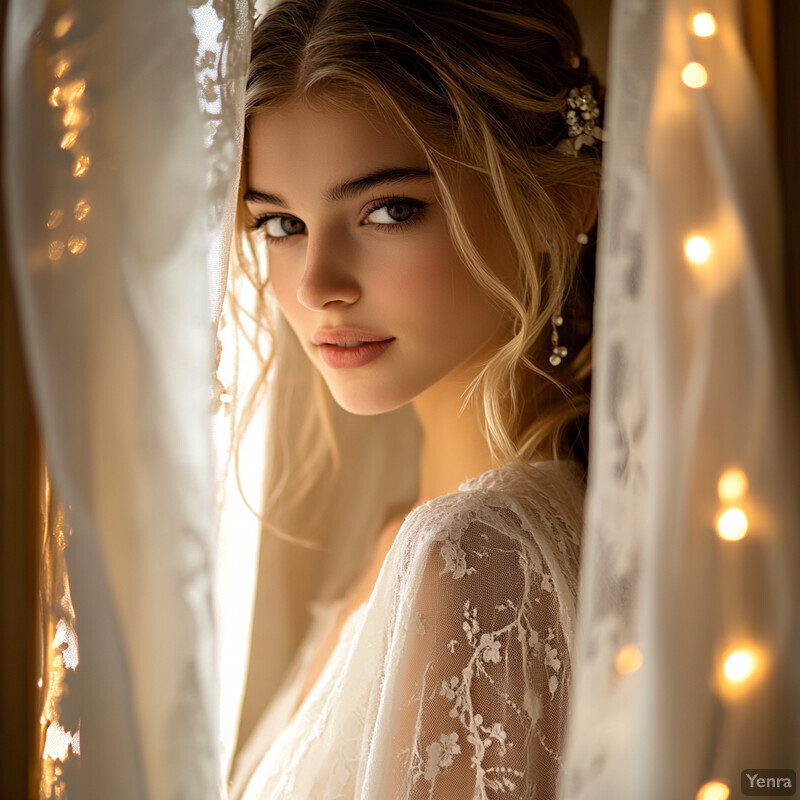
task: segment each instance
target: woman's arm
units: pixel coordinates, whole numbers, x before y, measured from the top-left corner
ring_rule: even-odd
[[[560,620],[561,606],[549,568],[533,536],[512,512],[492,509],[490,524],[478,514],[472,521],[458,516],[443,519],[434,537],[425,535],[410,543],[398,597],[396,625],[387,657],[387,671],[375,735],[391,742],[386,758],[384,797],[453,800],[473,798],[554,798],[567,710],[570,662]]]

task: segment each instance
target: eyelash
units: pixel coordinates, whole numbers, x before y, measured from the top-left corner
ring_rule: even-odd
[[[429,203],[406,197],[392,196],[373,200],[363,216],[368,217],[376,211],[386,206],[403,204],[410,205],[416,212],[406,220],[390,223],[361,223],[384,229],[390,229],[384,232],[391,233],[398,232],[415,224],[421,220],[423,211],[428,207]],[[281,237],[274,237],[267,234],[265,226],[270,220],[283,218],[298,219],[290,215],[278,214],[268,214],[252,218],[247,227],[254,231],[263,230],[264,237],[271,246],[281,246],[294,237],[294,234]]]

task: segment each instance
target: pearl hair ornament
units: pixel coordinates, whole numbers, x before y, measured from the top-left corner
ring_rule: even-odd
[[[559,344],[558,329],[563,323],[563,318],[560,313],[553,316],[551,320],[552,327],[551,342],[553,349],[548,361],[553,366],[557,366],[561,364],[563,358],[568,355],[568,351],[566,347]]]

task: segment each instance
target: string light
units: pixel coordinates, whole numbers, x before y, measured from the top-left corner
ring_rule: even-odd
[[[694,34],[701,38],[707,38],[713,36],[716,32],[717,28],[716,21],[713,15],[707,12],[703,12],[695,15],[692,20],[692,29]]]
[[[721,501],[731,503],[740,500],[746,493],[748,486],[748,480],[746,475],[741,469],[735,468],[731,468],[723,472],[718,481],[718,493]]]
[[[690,88],[697,89],[704,87],[708,81],[708,73],[704,66],[698,62],[691,62],[684,67],[682,74],[682,79],[685,85]]]
[[[720,514],[717,520],[717,531],[719,536],[728,541],[737,541],[741,539],[746,535],[748,528],[748,520],[746,514],[740,508],[729,508]]]
[[[77,100],[84,94],[86,87],[85,81],[81,80],[70,82],[63,90],[63,97],[67,103],[73,103]]]
[[[47,228],[51,230],[56,228],[60,225],[63,220],[64,215],[62,209],[53,209],[50,213],[46,224]]]
[[[67,247],[70,252],[75,256],[84,252],[88,244],[88,240],[86,236],[81,235],[79,236],[73,236],[68,240]]]
[[[52,241],[48,248],[48,258],[52,261],[58,261],[63,255],[65,247],[65,243],[62,241]]]
[[[48,101],[51,106],[55,108],[61,104],[62,100],[62,87],[58,86],[53,88],[48,97]]]
[[[84,155],[77,158],[73,165],[72,173],[74,177],[79,178],[83,177],[89,169],[90,164],[90,160],[89,156]]]
[[[61,59],[56,65],[53,73],[55,77],[59,79],[63,77],[70,68],[70,62],[66,59]]]
[[[75,219],[79,221],[83,221],[88,215],[91,210],[90,204],[84,200],[79,200],[75,206],[73,214]]]
[[[620,649],[615,660],[615,664],[617,672],[622,675],[629,674],[638,670],[641,666],[643,662],[643,657],[640,649],[635,644],[628,644]]]
[[[77,131],[73,130],[64,134],[60,143],[60,147],[65,150],[71,149],[75,143],[78,135]]]
[[[75,105],[69,105],[63,115],[62,122],[65,128],[73,128],[78,126],[82,121],[82,111]]]
[[[684,253],[686,257],[692,264],[701,265],[707,262],[711,253],[711,245],[709,241],[706,237],[699,235],[692,235],[685,240],[684,245]]]
[[[734,651],[727,656],[724,661],[723,671],[727,680],[733,683],[741,683],[752,677],[755,671],[757,664],[756,654],[750,649],[743,648]]]
[[[715,780],[706,783],[699,789],[696,795],[696,800],[727,800],[730,796],[730,790],[727,784],[721,781]]]
[[[67,34],[74,24],[75,18],[75,13],[67,12],[58,19],[54,25],[53,32],[53,36],[56,38],[61,38]]]

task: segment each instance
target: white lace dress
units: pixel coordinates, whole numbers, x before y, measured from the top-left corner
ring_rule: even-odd
[[[507,466],[466,482],[457,492],[426,503],[409,514],[386,557],[372,595],[346,621],[339,640],[320,677],[296,713],[292,714],[308,662],[340,608],[336,605],[317,610],[317,619],[289,677],[238,759],[231,796],[245,800],[347,800],[508,798],[555,799],[566,719],[574,633],[584,475],[579,465],[563,461],[536,463],[534,480]]]

